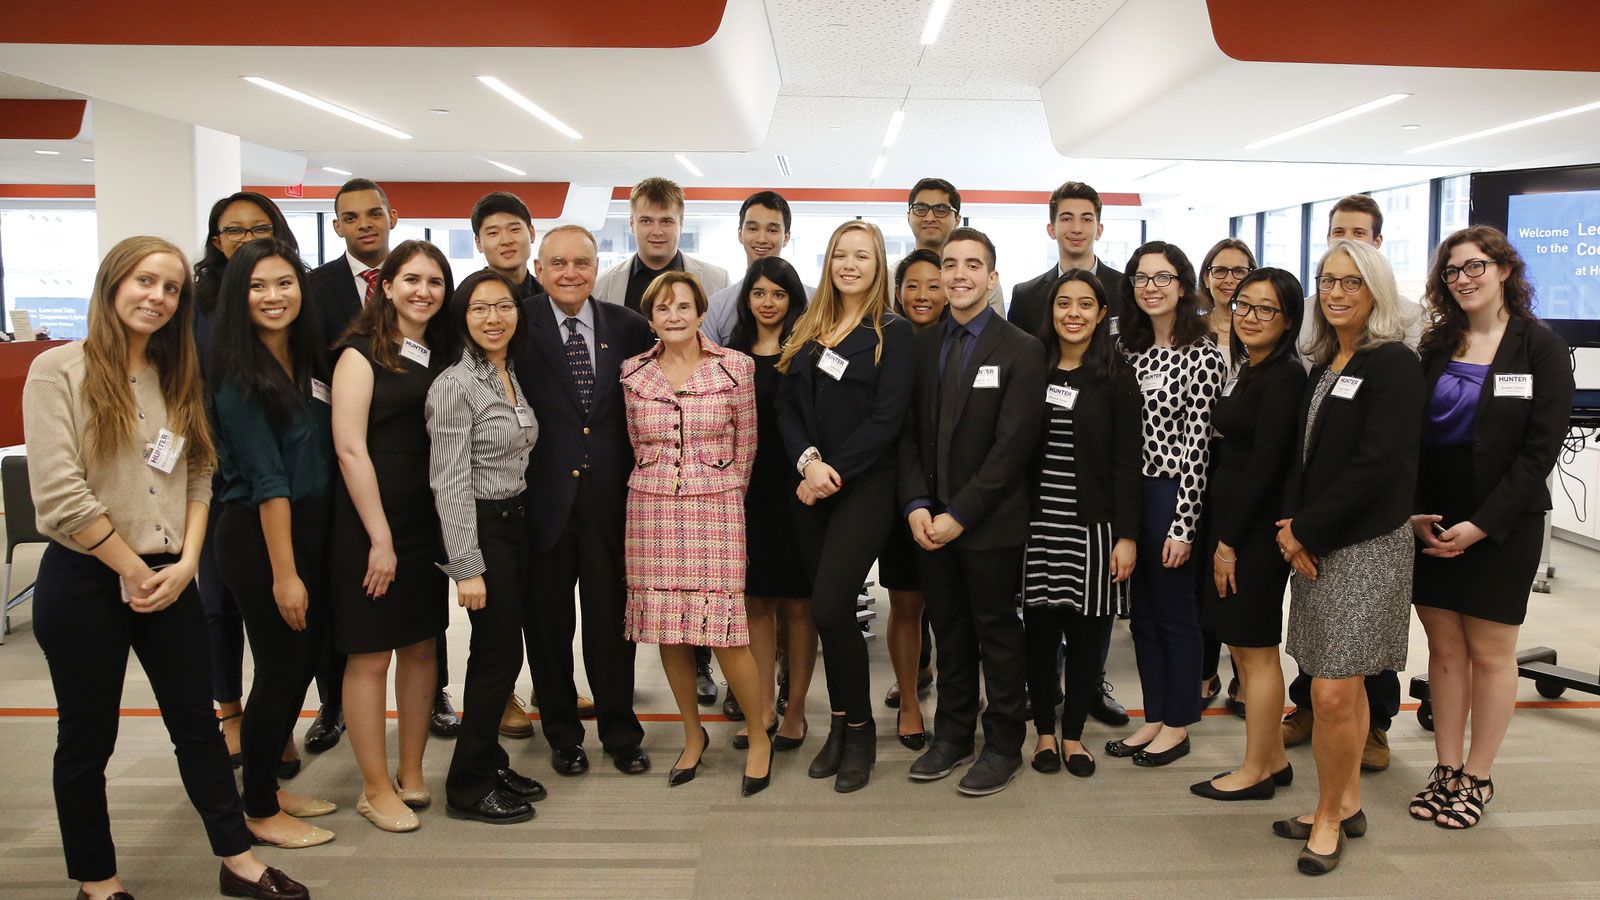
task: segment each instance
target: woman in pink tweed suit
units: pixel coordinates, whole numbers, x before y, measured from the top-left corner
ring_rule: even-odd
[[[659,644],[663,666],[685,725],[685,748],[669,774],[669,787],[693,780],[710,740],[698,717],[693,646],[711,647],[738,701],[748,709],[760,708],[760,681],[749,643],[744,603],[746,548],[743,499],[752,469],[757,443],[753,360],[699,335],[708,300],[695,276],[670,270],[649,284],[641,305],[661,343],[622,364],[621,381],[636,464],[629,481],[625,538],[627,593],[625,627],[628,640]],[[751,736],[741,791],[747,797],[770,784],[772,754],[770,736],[758,728]]]

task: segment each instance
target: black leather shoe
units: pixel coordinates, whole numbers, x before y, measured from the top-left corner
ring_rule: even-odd
[[[1291,763],[1286,763],[1286,767],[1272,774],[1272,779],[1277,787],[1286,787],[1292,784],[1294,777],[1294,771]]]
[[[1221,694],[1222,684],[1219,675],[1213,675],[1206,684],[1204,689],[1201,693],[1202,709],[1206,709],[1213,705]]]
[[[651,767],[650,759],[640,745],[631,745],[614,751],[607,751],[612,757],[613,763],[616,769],[624,774],[635,775],[647,773]]]
[[[514,824],[532,819],[536,813],[528,802],[497,787],[471,807],[463,808],[446,803],[446,813],[450,818],[473,820],[490,824]]]
[[[302,766],[302,761],[298,757],[291,760],[280,760],[277,765],[277,776],[279,780],[289,780],[294,778],[300,773]]]
[[[267,867],[258,881],[251,883],[236,875],[224,863],[219,874],[219,889],[223,896],[257,898],[264,900],[309,900],[310,894],[305,886],[295,881],[276,868]],[[129,896],[125,894],[119,894],[112,897]]]
[[[1096,770],[1096,761],[1093,756],[1087,753],[1076,753],[1068,756],[1065,761],[1065,769],[1073,776],[1083,778],[1092,776]]]
[[[718,694],[717,684],[712,677],[711,669],[710,652],[704,648],[695,648],[696,664],[696,688],[697,702],[702,706],[711,706],[715,704]]]
[[[975,757],[973,748],[969,746],[960,746],[940,741],[936,737],[931,747],[912,763],[907,776],[914,781],[932,781],[941,779],[950,775],[956,767],[972,762]]]
[[[1125,726],[1129,721],[1129,717],[1125,707],[1112,696],[1113,685],[1103,681],[1101,690],[1091,704],[1089,711],[1090,716],[1102,723],[1114,727]]]
[[[778,684],[778,689],[776,697],[776,708],[779,715],[786,715],[789,697],[789,686],[788,677],[786,669],[780,669],[777,680]]]
[[[1016,776],[1022,765],[1021,757],[1008,757],[985,751],[968,770],[960,781],[957,788],[958,792],[966,796],[988,796],[1004,790]]]
[[[345,729],[341,707],[324,704],[319,707],[317,715],[305,734],[304,747],[308,753],[322,753],[338,744]]]
[[[106,900],[135,900],[134,896],[130,893],[123,891],[119,891],[107,896]],[[74,900],[88,900],[87,895],[81,888]]]
[[[732,689],[726,689],[725,697],[722,708],[723,714],[732,721],[743,721],[745,717],[744,713]],[[726,681],[722,685],[727,688]]]
[[[1190,786],[1191,793],[1204,798],[1221,801],[1264,800],[1274,799],[1276,788],[1274,777],[1270,776],[1255,784],[1237,790],[1224,790],[1216,787],[1213,779],[1197,783]],[[1220,773],[1217,778],[1231,773]]]
[[[563,748],[553,748],[551,756],[551,765],[555,773],[566,776],[573,776],[586,773],[589,769],[589,762],[586,754],[581,745]]]
[[[1237,674],[1230,679],[1225,702],[1225,707],[1236,716],[1242,719],[1246,717],[1246,707],[1244,702],[1238,698],[1239,682]]]
[[[865,723],[846,726],[843,752],[836,777],[835,792],[848,793],[859,790],[868,784],[876,753],[875,722],[869,718]]]
[[[741,783],[741,796],[748,797],[761,792],[770,785],[773,772],[773,764],[777,745],[773,744],[769,746],[769,754],[767,774],[759,778],[743,775]]]
[[[441,738],[454,738],[460,731],[460,718],[452,703],[448,690],[440,689],[436,697],[429,724],[429,729],[432,734]]]
[[[668,786],[673,787],[688,783],[696,777],[698,768],[709,748],[709,735],[702,724],[701,730],[703,742],[700,754],[693,766],[679,767],[675,762],[669,771]],[[684,753],[680,753],[678,761],[682,760]],[[683,752],[687,752],[687,746]]]
[[[497,771],[497,782],[501,791],[529,803],[534,803],[545,799],[548,795],[544,786],[535,780],[508,768]]]
[[[1171,763],[1189,754],[1191,747],[1190,740],[1187,736],[1177,744],[1167,750],[1156,752],[1145,750],[1140,750],[1133,755],[1133,762],[1136,766],[1147,767],[1161,767]]]
[[[897,739],[899,743],[909,749],[919,751],[923,750],[927,743],[927,735],[925,730],[909,733],[898,733],[899,716],[903,709],[898,712],[896,717],[897,731]]]
[[[1130,744],[1123,740],[1119,739],[1106,742],[1105,749],[1108,755],[1118,758],[1130,758],[1143,751],[1147,744]]]
[[[1031,761],[1031,765],[1034,770],[1044,774],[1051,774],[1059,772],[1061,768],[1061,759],[1059,742],[1054,740],[1051,748],[1035,752]]]
[[[749,750],[749,741],[748,734],[736,734],[732,737],[732,745],[735,750]],[[780,718],[775,716],[772,724],[766,729],[769,739],[775,735],[780,723]]]
[[[844,715],[830,715],[830,729],[827,739],[808,769],[808,777],[819,778],[831,777],[837,774],[843,753],[846,725]]]
[[[797,749],[803,745],[808,734],[809,728],[808,720],[802,720],[802,733],[799,737],[794,738],[774,733],[772,737],[775,752],[789,752]]]

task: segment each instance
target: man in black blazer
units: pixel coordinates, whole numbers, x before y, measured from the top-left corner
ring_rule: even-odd
[[[1118,318],[1123,312],[1125,277],[1097,258],[1093,246],[1103,233],[1101,197],[1094,188],[1081,182],[1067,181],[1053,192],[1050,201],[1050,218],[1046,230],[1058,247],[1058,264],[1036,277],[1014,286],[1007,314],[1008,320],[1030,334],[1037,334],[1045,321],[1050,303],[1049,290],[1060,275],[1073,268],[1092,270],[1106,290],[1110,310],[1112,334],[1118,334]]]
[[[582,614],[584,663],[596,706],[600,740],[619,770],[632,775],[649,771],[650,760],[640,746],[644,732],[632,708],[635,645],[624,639],[625,574],[623,538],[627,485],[634,463],[620,383],[621,361],[649,349],[654,338],[644,317],[623,305],[594,300],[598,251],[593,235],[582,227],[564,224],[545,233],[535,270],[547,293],[523,300],[521,323],[530,336],[514,358],[516,373],[539,426],[539,436],[528,463],[527,488],[540,501],[530,506],[530,548],[534,558],[529,615],[539,635],[539,650],[529,659],[554,768],[559,774],[576,775],[588,770],[573,678],[574,589],[577,585]]]
[[[536,236],[529,209],[519,197],[507,191],[494,191],[480,198],[474,206],[470,218],[476,248],[485,256],[487,267],[506,278],[518,289],[518,299],[526,299],[545,292],[543,288],[528,266],[532,255],[532,243]]]
[[[972,756],[979,709],[979,666],[988,701],[983,714],[984,750],[959,784],[960,793],[979,797],[1005,789],[1020,768],[1024,735],[1025,639],[1015,604],[1030,519],[1025,477],[1041,423],[1047,373],[1042,344],[993,313],[984,299],[996,281],[993,243],[977,229],[957,228],[943,248],[943,281],[949,300],[950,317],[942,326],[925,329],[915,337],[917,371],[914,396],[900,444],[899,495],[919,550],[918,566],[937,643],[938,702],[932,747],[911,765],[910,778],[923,782],[943,778]]]

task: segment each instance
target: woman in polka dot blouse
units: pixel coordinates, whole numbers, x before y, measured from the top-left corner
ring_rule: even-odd
[[[1132,629],[1146,720],[1132,735],[1106,744],[1108,755],[1132,758],[1137,766],[1163,766],[1189,753],[1188,726],[1199,720],[1202,642],[1197,612],[1191,552],[1206,486],[1212,406],[1223,384],[1225,362],[1198,313],[1197,271],[1179,247],[1155,240],[1137,249],[1127,265],[1126,323],[1121,334],[1123,350],[1134,369],[1143,399],[1143,498],[1138,558],[1132,580]]]

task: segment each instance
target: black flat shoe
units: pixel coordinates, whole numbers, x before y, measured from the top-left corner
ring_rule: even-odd
[[[927,743],[926,730],[906,734],[898,733],[898,726],[902,708],[896,715],[897,733],[897,739],[901,745],[911,750],[920,751],[924,749]]]
[[[788,752],[796,750],[804,744],[809,730],[808,720],[802,720],[802,734],[798,737],[790,737],[774,733],[772,740],[776,752]]]
[[[1233,790],[1224,790],[1216,787],[1212,780],[1203,781],[1190,786],[1190,792],[1203,798],[1220,801],[1261,800],[1271,799],[1275,796],[1276,786],[1274,777],[1270,775],[1259,782],[1244,788]],[[1232,773],[1220,773],[1217,778]]]
[[[523,822],[533,818],[536,813],[529,803],[496,787],[471,807],[459,807],[446,803],[446,813],[448,817],[482,822],[488,824],[513,824]]]
[[[1110,756],[1118,758],[1130,758],[1143,751],[1148,744],[1131,744],[1119,739],[1107,742],[1104,749]]]
[[[1061,769],[1062,763],[1058,746],[1039,751],[1034,754],[1031,761],[1031,766],[1035,771],[1046,774],[1058,773]]]
[[[1334,852],[1326,855],[1317,853],[1311,850],[1308,843],[1301,851],[1297,861],[1297,868],[1303,874],[1310,876],[1317,876],[1329,873],[1338,866],[1344,845],[1345,835],[1341,828],[1336,838],[1336,846]]]
[[[501,790],[529,803],[534,803],[545,799],[548,795],[543,785],[531,778],[526,777],[508,768],[497,771],[497,783]]]
[[[219,891],[223,896],[257,898],[261,900],[309,900],[309,889],[290,878],[280,870],[269,866],[255,883],[249,883],[222,864],[219,876]],[[122,897],[133,898],[125,892],[112,895],[113,900]]]
[[[673,787],[688,783],[696,777],[698,768],[703,759],[705,753],[709,748],[709,735],[703,725],[701,729],[704,743],[699,757],[693,766],[685,767],[679,767],[675,762],[669,773],[668,786]],[[678,761],[682,759],[683,755],[681,751]]]
[[[581,746],[574,746],[562,748],[553,748],[551,754],[551,766],[556,773],[565,776],[573,776],[586,773],[589,768],[589,761],[585,752]]]
[[[1169,764],[1189,754],[1191,747],[1191,741],[1187,736],[1177,744],[1167,750],[1156,752],[1151,752],[1147,750],[1140,750],[1133,755],[1133,762],[1136,766],[1147,767],[1161,767]]]
[[[1084,778],[1092,776],[1096,770],[1096,762],[1092,755],[1085,753],[1077,753],[1066,756],[1065,767],[1068,773],[1076,777]]]
[[[742,776],[741,787],[741,796],[748,797],[761,792],[770,785],[773,772],[773,761],[777,747],[773,743],[769,748],[768,770],[766,775],[758,778],[754,778],[747,775]]]
[[[1285,767],[1272,774],[1272,780],[1277,787],[1286,787],[1291,785],[1294,779],[1294,771],[1291,763],[1286,763]]]
[[[1297,817],[1276,821],[1272,825],[1272,832],[1279,837],[1304,841],[1309,839],[1312,827],[1310,823],[1300,822]],[[1368,829],[1368,822],[1363,810],[1358,811],[1342,821],[1340,830],[1344,836],[1353,839],[1364,837]]]
[[[295,778],[300,772],[302,768],[302,760],[298,758],[290,760],[280,760],[277,765],[277,778],[280,780],[289,780]]]
[[[1213,705],[1221,694],[1222,684],[1219,675],[1213,675],[1206,685],[1206,689],[1201,693],[1202,709],[1206,709]]]

